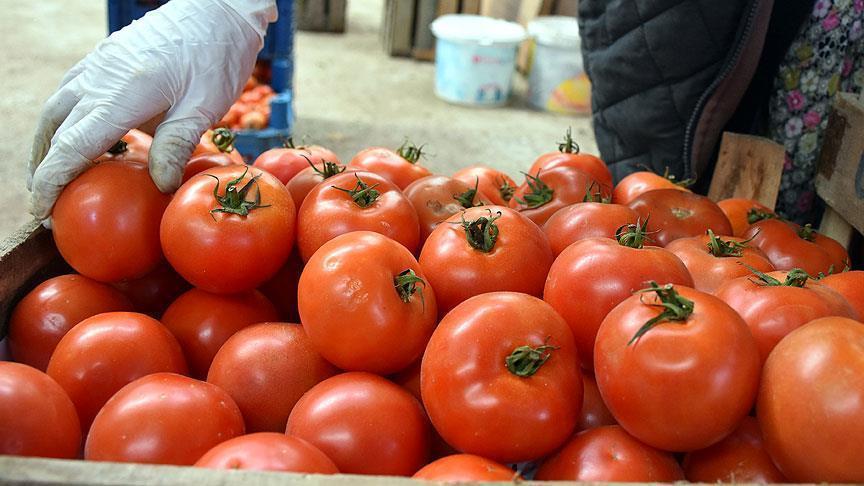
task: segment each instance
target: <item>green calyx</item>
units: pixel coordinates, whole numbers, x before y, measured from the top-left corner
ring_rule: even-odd
[[[603,196],[602,188],[597,182],[592,180],[586,189],[585,195],[582,202],[594,202],[604,204],[610,204],[612,200],[611,195],[607,196]],[[592,190],[596,188],[596,191],[592,191]]]
[[[632,248],[639,249],[643,248],[646,242],[651,241],[650,233],[646,230],[650,216],[642,223],[640,219],[634,224],[621,225],[615,232],[616,239],[620,245]]]
[[[261,202],[260,190],[258,189],[257,182],[261,174],[254,176],[244,185],[238,189],[238,186],[242,181],[248,172],[248,166],[240,176],[227,182],[225,188],[225,195],[219,196],[219,189],[221,182],[219,178],[210,174],[203,174],[213,178],[217,181],[213,191],[214,197],[220,206],[209,211],[212,217],[214,213],[220,213],[233,214],[246,217],[252,210],[269,207],[269,205],[262,205]],[[253,186],[255,187],[255,195],[252,201],[246,199]]]
[[[533,176],[527,173],[524,173],[526,177],[526,184],[528,185],[529,191],[524,194],[524,198],[517,198],[518,203],[530,209],[541,207],[551,201],[554,193],[553,189],[546,184],[540,177],[540,170],[537,174]]]
[[[515,375],[521,377],[529,377],[535,374],[552,356],[552,351],[559,349],[558,347],[546,344],[540,346],[534,347],[528,345],[520,346],[514,349],[512,353],[505,358],[505,365],[508,370]]]
[[[691,178],[678,181],[676,176],[670,173],[670,169],[667,165],[664,170],[663,177],[676,185],[682,187],[687,188],[693,185],[697,181]]]
[[[417,163],[423,154],[423,149],[424,145],[416,146],[410,142],[406,140],[395,152],[409,162],[413,164]]]
[[[375,190],[378,185],[377,183],[371,186],[365,183],[359,176],[355,174],[357,182],[353,189],[346,189],[335,186],[330,186],[334,189],[347,193],[358,206],[362,208],[366,208],[375,202],[380,195],[379,191]]]
[[[118,155],[123,153],[128,150],[128,144],[122,139],[117,142],[110,148],[108,149],[108,153],[114,155]]]
[[[322,167],[320,170],[306,155],[300,154],[312,168],[314,172],[321,176],[323,181],[329,178],[345,171],[346,167],[334,162],[326,161],[322,161]]]
[[[630,340],[628,346],[634,343],[642,336],[657,325],[663,322],[676,322],[681,323],[686,322],[687,318],[693,313],[695,305],[693,301],[685,298],[676,292],[672,284],[667,284],[663,286],[658,285],[656,281],[650,281],[647,288],[635,292],[642,294],[654,292],[660,303],[646,305],[662,307],[662,312],[653,318],[645,322]]]
[[[741,257],[743,254],[743,249],[749,247],[748,243],[754,239],[758,234],[758,232],[752,237],[746,240],[740,242],[729,240],[724,240],[720,237],[714,234],[712,230],[708,228],[707,233],[709,240],[707,247],[709,253],[716,257]]]
[[[402,302],[406,303],[410,303],[412,296],[416,293],[420,295],[421,303],[425,308],[425,300],[423,294],[423,288],[419,288],[418,284],[422,285],[425,289],[426,284],[425,281],[416,274],[413,269],[406,269],[398,274],[394,279],[394,286]]]
[[[499,228],[494,222],[503,215],[499,210],[493,217],[492,211],[488,209],[489,217],[482,216],[472,221],[466,221],[464,217],[464,212],[462,213],[461,222],[455,224],[461,224],[466,234],[466,238],[470,246],[485,253],[492,251],[499,235]]]
[[[572,135],[572,127],[568,127],[567,132],[566,130],[564,141],[558,144],[558,150],[563,153],[579,153],[580,148],[577,143],[573,140]]]
[[[778,279],[765,273],[760,271],[749,265],[739,262],[753,273],[756,279],[751,279],[751,281],[760,286],[773,286],[804,287],[808,279],[814,279],[805,270],[798,268],[794,268],[788,271],[784,282]]]
[[[460,194],[456,194],[452,196],[463,208],[469,208],[483,205],[483,201],[478,201],[475,205],[474,200],[477,196],[479,184],[479,178],[475,178],[475,186]]]
[[[511,185],[506,179],[502,178],[500,181],[496,180],[498,186],[498,190],[500,195],[504,201],[509,202],[512,198],[515,192],[515,187]]]
[[[282,144],[283,148],[291,149],[295,149],[296,147],[292,137],[288,137],[283,139],[283,143]]]
[[[757,208],[750,208],[747,213],[747,218],[748,224],[753,224],[759,221],[770,219],[778,219],[777,215],[769,211],[761,210]]]
[[[227,128],[222,127],[214,129],[211,136],[211,140],[216,147],[223,153],[231,153],[234,149],[233,144],[236,137],[233,131]]]
[[[816,234],[815,230],[813,229],[811,224],[807,222],[803,227],[799,228],[797,233],[799,237],[807,241],[813,242],[815,240]]]

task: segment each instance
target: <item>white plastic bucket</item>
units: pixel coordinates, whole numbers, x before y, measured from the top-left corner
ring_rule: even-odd
[[[441,98],[452,103],[486,106],[504,105],[510,95],[518,45],[525,37],[525,29],[518,24],[488,17],[473,15],[450,14],[439,17],[431,25],[431,29],[436,38],[436,51],[435,92]]]
[[[529,103],[539,109],[562,113],[590,113],[590,83],[584,71],[577,20],[573,17],[559,16],[544,16],[536,19],[529,23],[528,30],[533,42],[533,53],[529,76]]]

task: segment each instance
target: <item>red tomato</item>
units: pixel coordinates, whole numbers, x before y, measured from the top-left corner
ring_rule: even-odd
[[[259,111],[252,111],[240,117],[239,121],[240,129],[243,130],[261,130],[267,127],[269,120],[268,115]]]
[[[519,474],[504,465],[479,456],[468,454],[457,454],[441,458],[425,466],[413,475],[413,479],[421,479],[429,481],[452,482],[497,481],[518,482],[520,478]]]
[[[549,239],[553,251],[556,256],[572,243],[583,239],[601,237],[615,239],[618,229],[637,222],[638,216],[635,212],[627,206],[597,202],[582,202],[567,206],[555,212],[543,225],[543,229]]]
[[[676,255],[685,265],[693,277],[695,289],[709,293],[714,293],[723,283],[738,277],[751,275],[750,267],[762,272],[773,272],[774,267],[764,254],[757,248],[750,246],[747,241],[736,237],[719,237],[709,230],[709,234],[675,240],[666,245],[666,250]]]
[[[274,148],[261,153],[252,165],[272,174],[284,184],[286,184],[304,169],[308,169],[311,163],[317,165],[329,162],[342,165],[334,153],[325,148],[317,146],[303,146],[295,147],[290,138],[282,148]]]
[[[95,281],[80,275],[71,274],[54,277],[43,282],[22,298],[13,310],[9,323],[8,343],[12,359],[44,371],[57,344],[68,331],[82,320],[100,313],[115,311],[132,311],[132,304],[121,293],[107,285]]]
[[[339,472],[334,463],[325,454],[305,440],[280,433],[260,432],[234,438],[217,445],[201,457],[194,465],[211,469],[280,471],[319,474],[335,474]]]
[[[225,167],[209,170],[195,177],[177,191],[162,220],[160,234],[165,256],[178,273],[195,286],[213,293],[234,293],[252,290],[272,277],[285,263],[293,248],[296,211],[289,192],[277,179],[257,169],[245,167]]]
[[[413,252],[418,249],[420,235],[419,222],[413,206],[397,187],[381,176],[367,172],[340,173],[312,189],[305,199],[298,213],[298,247],[302,258],[305,262],[325,243],[340,235],[350,232],[364,230],[377,232],[395,240]]]
[[[71,459],[77,458],[81,443],[81,430],[75,407],[64,390],[56,382],[43,372],[24,364],[0,361],[0,455],[34,456]]]
[[[676,482],[684,479],[684,474],[672,454],[654,448],[641,442],[616,425],[611,425],[590,429],[579,433],[554,455],[544,461],[537,472],[535,479],[545,481],[576,481],[589,483],[600,482]]]
[[[259,287],[260,292],[270,300],[276,308],[282,321],[287,322],[299,322],[299,314],[297,308],[297,286],[302,269],[303,264],[296,252],[293,252],[284,266],[269,280]]]
[[[306,440],[317,447],[333,460],[340,472],[351,474],[411,475],[425,463],[428,455],[428,423],[419,402],[405,390],[379,376],[363,372],[348,372],[322,381],[303,396],[293,410],[289,418],[286,433]]]
[[[478,192],[477,185],[469,186],[459,180],[440,175],[432,175],[417,180],[408,185],[402,193],[410,200],[417,213],[420,224],[421,234],[420,241],[424,242],[435,228],[443,221],[467,208],[483,205],[488,199],[482,194]]]
[[[647,192],[660,189],[671,189],[689,193],[691,191],[684,186],[688,181],[678,182],[674,181],[674,176],[663,176],[647,171],[638,171],[630,174],[621,179],[614,189],[612,195],[612,201],[618,204],[627,205],[639,196]]]
[[[553,451],[563,443],[574,430],[582,404],[582,383],[577,352],[566,324],[547,303],[532,296],[513,292],[491,292],[468,299],[446,315],[434,332],[424,355],[421,367],[421,391],[424,405],[435,428],[447,442],[461,451],[508,463],[536,459]]]
[[[608,197],[610,187],[602,186],[597,187],[596,181],[588,174],[578,169],[567,166],[561,166],[531,174],[526,174],[525,182],[517,188],[509,204],[511,208],[518,210],[541,227],[557,210],[570,205],[586,201],[586,196],[592,194],[596,191],[600,191],[600,199]]]
[[[596,378],[602,397],[620,425],[637,439],[662,450],[689,451],[704,448],[719,441],[733,431],[753,406],[759,382],[760,362],[757,346],[745,323],[732,308],[716,297],[687,287],[669,285],[661,287],[652,282],[651,291],[632,296],[613,309],[604,320],[597,335],[594,356]]]
[[[258,291],[232,295],[221,295],[211,294],[199,289],[191,289],[179,297],[168,308],[163,315],[162,322],[177,338],[186,358],[192,376],[204,378],[217,352],[230,337],[240,330],[256,323],[269,322],[278,320],[278,315],[274,306]]]
[[[504,172],[486,166],[478,165],[473,165],[456,171],[452,176],[453,179],[460,180],[472,187],[478,183],[478,191],[483,194],[489,199],[489,203],[496,205],[507,206],[512,197],[516,187],[515,181]]]
[[[545,171],[554,167],[569,166],[580,170],[589,175],[601,185],[611,190],[613,183],[612,175],[604,161],[596,156],[579,152],[579,146],[573,141],[570,129],[568,129],[563,142],[559,144],[559,150],[541,155],[532,165],[529,171],[530,174],[536,174],[541,170]]]
[[[387,148],[375,147],[362,150],[353,157],[348,166],[357,170],[375,173],[387,179],[397,186],[400,190],[406,188],[411,182],[432,174],[428,169],[417,164],[422,154],[422,146],[418,147],[407,142],[395,151]]]
[[[158,321],[145,315],[131,312],[108,312],[85,319],[68,332],[61,340],[52,356],[46,373],[64,388],[75,405],[83,430],[87,430],[98,412],[111,397],[124,386],[140,377],[159,372],[187,373],[187,367],[180,346],[174,336]]]
[[[540,297],[543,290],[543,284],[553,260],[553,256],[548,241],[540,228],[523,215],[513,209],[497,206],[488,206],[468,209],[451,217],[437,227],[428,238],[422,249],[419,260],[422,269],[434,289],[440,316],[471,296],[494,291],[516,291]]]
[[[729,198],[717,202],[718,207],[722,210],[729,220],[733,229],[733,235],[738,237],[743,236],[751,224],[763,219],[777,217],[771,209],[754,200],[742,198]]]
[[[298,211],[309,192],[321,182],[346,171],[346,166],[337,163],[325,162],[308,167],[308,166],[296,174],[286,185],[293,198],[295,205]]]
[[[84,459],[94,461],[128,462],[160,464],[192,465],[205,453],[218,444],[244,433],[243,418],[237,406],[228,394],[214,385],[171,373],[155,373],[138,379],[125,386],[109,400],[95,418],[85,444]]]
[[[341,235],[326,243],[314,254],[305,267],[298,283],[298,308],[303,326],[314,348],[326,359],[343,370],[368,371],[381,374],[393,373],[407,367],[421,356],[436,324],[437,311],[435,294],[413,255],[397,242],[375,232],[359,231]]]
[[[577,426],[577,430],[584,430],[609,425],[616,425],[617,423],[603,400],[596,382],[592,374],[583,371],[583,403],[581,412]]]
[[[217,128],[212,130],[207,130],[201,137],[200,142],[196,147],[192,154],[191,158],[208,153],[215,154],[224,153],[229,155],[233,159],[235,164],[245,164],[243,157],[234,147],[235,134],[231,130],[224,128]]]
[[[141,277],[154,269],[162,259],[162,250],[159,244],[159,223],[171,197],[160,192],[150,177],[147,166],[129,161],[101,163],[92,167],[70,183],[61,193],[53,209],[53,237],[59,251],[68,264],[81,274],[99,281],[112,282]]]
[[[238,164],[229,154],[221,153],[205,153],[194,156],[187,162],[182,179],[182,183],[186,183],[189,179],[202,172],[219,167],[245,167],[245,164]]]
[[[136,129],[132,129],[104,154],[97,159],[97,162],[102,162],[110,160],[125,160],[132,161],[144,164],[148,163],[149,150],[152,143],[152,137],[148,134]]]
[[[757,247],[765,253],[777,270],[790,270],[794,268],[800,268],[814,276],[820,273],[828,274],[842,271],[848,266],[849,262],[848,254],[845,249],[833,239],[813,231],[808,226],[803,227],[776,219],[767,219],[755,223],[744,234],[744,238],[752,238],[752,245]]]
[[[301,396],[319,382],[336,374],[338,369],[324,359],[313,349],[301,325],[281,323],[262,323],[242,329],[228,339],[215,355],[206,380],[225,390],[235,401],[243,414],[247,432],[269,431],[274,432],[284,432],[289,414]]]
[[[671,189],[661,189],[648,192],[639,196],[630,202],[629,206],[637,212],[642,220],[648,222],[648,231],[653,233],[652,238],[661,246],[665,246],[676,239],[704,235],[709,228],[716,234],[726,236],[732,235],[732,226],[728,219],[716,204],[705,196]]]
[[[864,319],[864,271],[856,270],[832,274],[821,279],[819,283],[832,289],[843,296],[857,314],[859,320]]]
[[[861,459],[864,440],[864,325],[850,319],[831,317],[816,320],[792,332],[778,344],[765,363],[757,407],[758,417],[767,451],[777,466],[790,481],[835,483],[840,482],[864,483],[864,463]]]
[[[163,264],[143,277],[133,280],[118,282],[111,285],[122,293],[131,301],[135,311],[150,315],[158,319],[170,303],[190,288],[190,284],[184,280],[167,264]],[[130,309],[110,309],[114,310],[132,310]]]
[[[689,453],[684,458],[683,466],[687,480],[700,483],[754,483],[767,484],[788,482],[772,461],[764,447],[759,424],[755,418],[747,416],[734,432],[716,444],[707,448]]]

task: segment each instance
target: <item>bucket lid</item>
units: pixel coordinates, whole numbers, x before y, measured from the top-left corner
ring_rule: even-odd
[[[563,16],[543,16],[535,19],[528,24],[528,33],[535,38],[538,44],[549,45],[560,47],[578,47],[580,44],[578,21],[575,17]]]
[[[464,14],[448,14],[437,18],[431,25],[432,32],[437,37],[452,41],[474,42],[486,45],[497,43],[504,43],[513,44],[521,42],[526,36],[525,29],[520,25],[516,23],[484,16]]]

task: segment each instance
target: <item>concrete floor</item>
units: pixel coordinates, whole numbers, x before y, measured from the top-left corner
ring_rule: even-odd
[[[597,153],[588,118],[563,117],[529,110],[521,99],[525,80],[516,78],[517,95],[509,108],[481,109],[450,105],[436,98],[433,92],[434,64],[403,58],[390,58],[383,52],[378,37],[383,0],[349,1],[347,34],[341,35],[298,32],[296,40],[295,104],[297,121],[295,137],[330,147],[345,161],[363,147],[372,145],[399,146],[406,137],[428,146],[427,166],[437,172],[448,173],[465,164],[484,163],[499,167],[516,176],[541,153],[553,149],[568,125],[573,127],[575,137],[585,151]],[[32,134],[44,100],[53,92],[62,75],[106,34],[105,0],[42,0],[38,1],[0,0],[0,26],[5,46],[0,59],[0,177],[6,184],[0,198],[0,239],[28,219],[28,195],[24,182]]]

